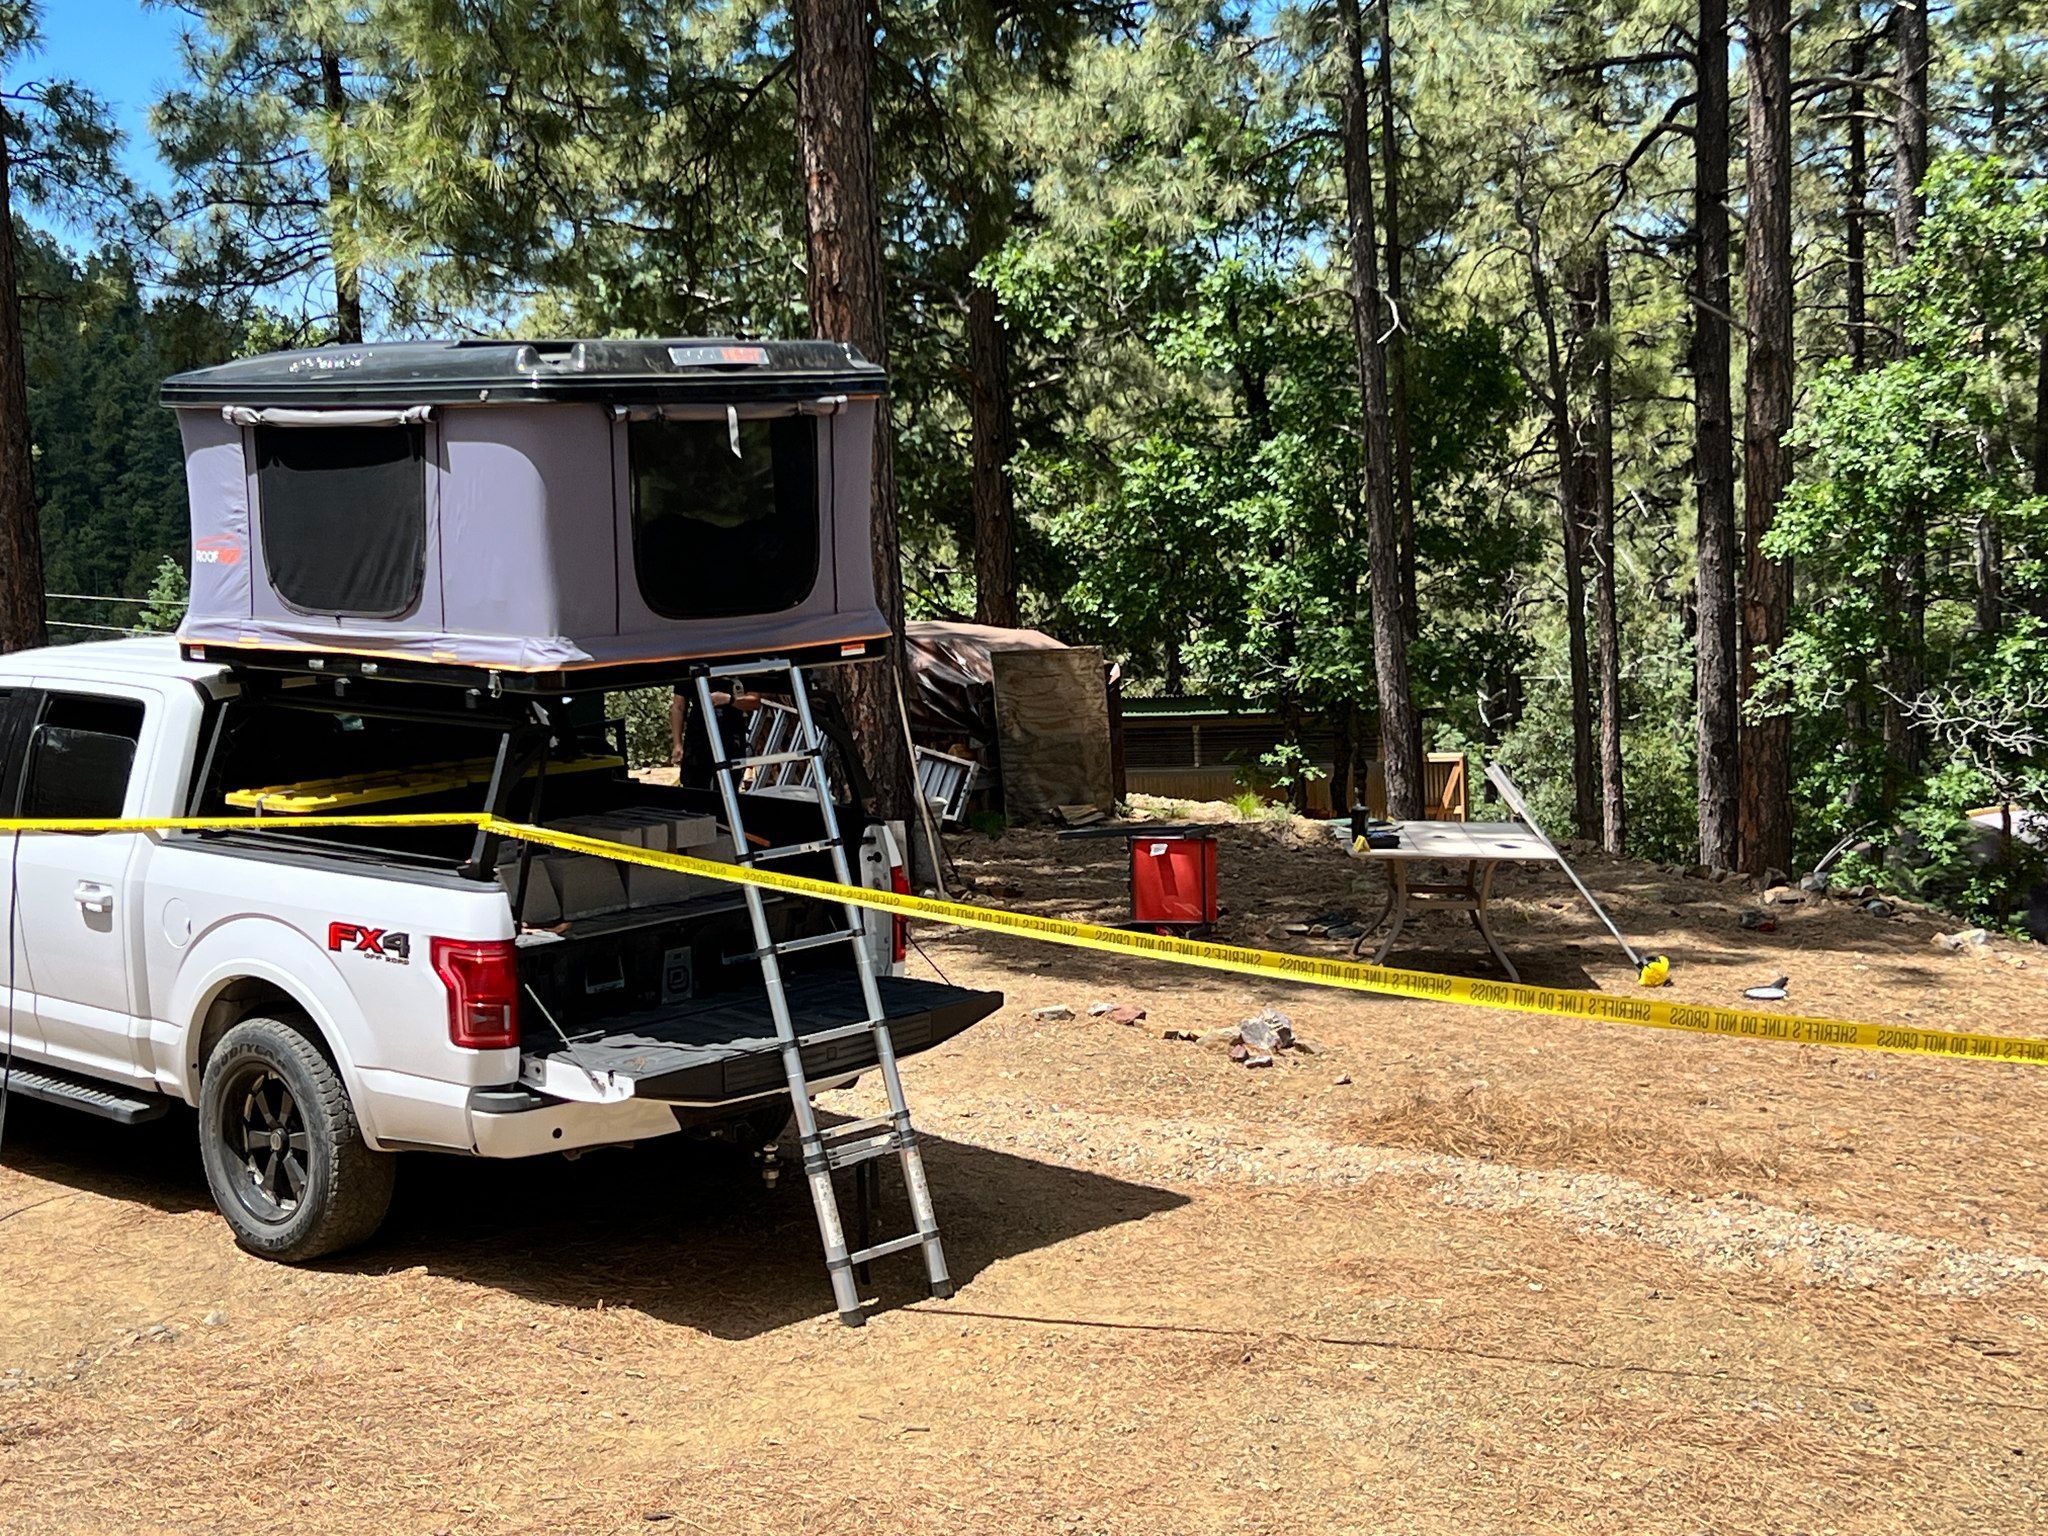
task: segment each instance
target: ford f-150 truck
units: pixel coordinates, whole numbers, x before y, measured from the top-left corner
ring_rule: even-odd
[[[201,1155],[214,1200],[245,1249],[281,1260],[305,1260],[368,1238],[386,1214],[401,1150],[519,1158],[705,1130],[772,1141],[789,1113],[789,1093],[741,895],[733,884],[506,841],[472,827],[291,827],[293,816],[485,810],[620,842],[713,856],[730,841],[711,791],[641,782],[625,771],[623,730],[602,718],[602,696],[513,700],[478,689],[246,672],[183,657],[175,641],[138,638],[0,656],[0,815],[34,819],[263,815],[280,830],[21,833],[3,836],[7,1091],[129,1122],[180,1102],[197,1107]],[[901,926],[870,917],[866,927],[897,1055],[925,1050],[989,1014],[1001,998],[902,976]],[[850,949],[821,945],[784,963],[798,1034],[865,1017]],[[842,733],[834,799],[865,883],[900,887],[896,837],[862,811],[858,771]],[[817,800],[766,784],[744,795],[746,831],[786,843],[820,835]],[[844,1084],[875,1063],[871,1035],[805,1048],[805,1077],[816,1087]],[[776,943],[843,924],[844,909],[770,896]],[[824,854],[795,871],[830,875]]]

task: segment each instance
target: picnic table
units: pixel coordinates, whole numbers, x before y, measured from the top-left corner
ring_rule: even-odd
[[[1537,831],[1517,822],[1400,821],[1390,824],[1399,835],[1398,847],[1355,849],[1356,857],[1386,864],[1391,884],[1386,908],[1352,947],[1356,957],[1380,925],[1391,919],[1391,926],[1373,957],[1373,964],[1383,963],[1403,929],[1412,903],[1443,905],[1468,910],[1481,937],[1510,980],[1519,982],[1520,976],[1488,925],[1487,914],[1495,872],[1505,863],[1564,864],[1561,854]],[[1411,879],[1410,866],[1433,864],[1464,866],[1461,880],[1424,882]]]

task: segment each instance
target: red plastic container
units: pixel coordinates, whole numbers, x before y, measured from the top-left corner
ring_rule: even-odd
[[[1133,836],[1130,841],[1132,914],[1134,923],[1141,926],[1205,927],[1214,925],[1218,917],[1216,840],[1208,835]]]

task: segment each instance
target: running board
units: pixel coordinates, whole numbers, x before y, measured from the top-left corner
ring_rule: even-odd
[[[47,1068],[28,1066],[16,1060],[6,1072],[6,1093],[63,1106],[128,1126],[159,1118],[166,1112],[171,1101],[163,1095],[105,1086]]]

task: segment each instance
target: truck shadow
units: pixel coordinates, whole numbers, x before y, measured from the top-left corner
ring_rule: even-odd
[[[766,1189],[751,1155],[717,1144],[672,1144],[594,1152],[572,1163],[558,1158],[506,1163],[420,1156],[408,1159],[392,1216],[371,1247],[332,1260],[334,1268],[355,1272],[419,1267],[554,1306],[624,1308],[721,1338],[745,1338],[834,1311],[819,1234],[793,1135],[784,1135],[779,1183]],[[953,1281],[963,1287],[990,1264],[1187,1204],[1184,1195],[931,1136],[920,1139]],[[908,1251],[876,1261],[863,1292],[876,1315],[928,1295],[920,1256]],[[905,1235],[913,1227],[898,1168],[886,1159],[870,1241]],[[840,1174],[837,1183],[851,1246],[858,1244],[852,1174]]]
[[[765,1188],[751,1155],[727,1145],[666,1138],[637,1148],[597,1150],[573,1162],[556,1156],[505,1162],[419,1154],[404,1156],[393,1212],[372,1242],[314,1265],[330,1273],[381,1276],[418,1268],[499,1289],[543,1305],[580,1309],[627,1308],[720,1338],[744,1338],[834,1312],[821,1244],[793,1133],[781,1140],[782,1172],[775,1189]],[[926,1135],[921,1143],[953,1280],[962,1287],[992,1264],[1187,1204],[1174,1192]],[[78,1191],[173,1215],[211,1210],[192,1113],[181,1106],[157,1121],[126,1128],[18,1099],[9,1105],[0,1166]],[[877,1261],[862,1293],[880,1314],[927,1295],[919,1255],[908,1252]],[[872,1242],[907,1233],[912,1225],[895,1162],[885,1159]],[[857,1242],[851,1173],[836,1180],[850,1236]],[[212,1238],[227,1252],[231,1241],[223,1222]]]
[[[118,1126],[74,1111],[16,1097],[7,1102],[0,1166],[79,1191],[140,1204],[172,1215],[213,1208],[199,1156],[195,1116],[180,1104],[158,1119],[131,1126]]]

